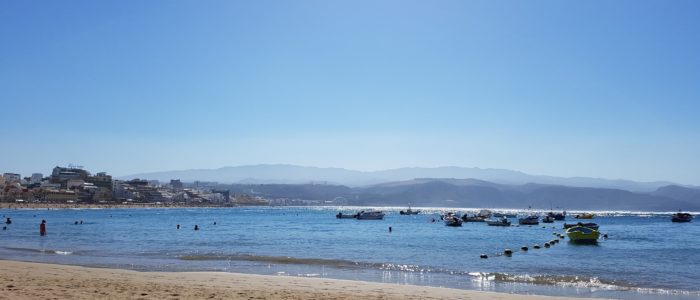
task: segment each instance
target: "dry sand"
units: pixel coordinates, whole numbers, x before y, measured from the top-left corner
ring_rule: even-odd
[[[214,272],[142,272],[126,270],[97,268],[0,260],[0,299],[193,299],[505,299],[573,299],[557,297],[530,296],[430,287],[363,282],[355,281],[283,276],[272,276]]]

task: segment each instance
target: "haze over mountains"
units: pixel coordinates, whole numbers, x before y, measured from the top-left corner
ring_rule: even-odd
[[[179,179],[185,182],[202,181],[212,181],[222,183],[240,183],[263,184],[270,183],[291,184],[322,183],[344,185],[354,187],[365,186],[388,182],[411,180],[418,178],[439,178],[476,179],[509,185],[519,185],[531,183],[577,187],[609,188],[640,192],[650,192],[667,185],[674,185],[674,183],[661,181],[651,182],[638,182],[620,179],[616,180],[582,177],[559,177],[527,174],[522,172],[502,169],[491,169],[456,167],[443,167],[425,168],[419,167],[394,169],[368,172],[351,170],[340,168],[328,168],[310,167],[281,164],[263,164],[220,168],[216,169],[200,169],[157,172],[137,174],[121,177],[125,179],[144,178],[165,181],[172,179]]]
[[[626,180],[614,180],[580,177],[569,178],[531,175],[511,170],[450,167],[424,168],[405,168],[371,172],[356,171],[339,168],[322,168],[287,165],[254,165],[206,170],[190,170],[134,174],[123,179],[138,178],[155,179],[167,182],[171,179],[179,179],[186,182],[201,181],[218,181],[217,189],[226,189],[235,194],[252,194],[269,198],[281,198],[328,201],[343,199],[350,205],[377,205],[404,206],[411,202],[412,206],[510,208],[525,208],[530,207],[544,209],[555,208],[573,210],[619,210],[664,211],[689,210],[700,211],[700,187],[683,186],[667,182],[638,182]]]

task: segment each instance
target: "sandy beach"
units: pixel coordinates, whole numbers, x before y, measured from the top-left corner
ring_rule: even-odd
[[[519,295],[430,287],[375,283],[354,281],[282,276],[271,276],[215,272],[140,272],[127,270],[84,267],[0,260],[0,299],[94,299],[98,298],[113,299],[504,299],[574,299],[570,298]]]

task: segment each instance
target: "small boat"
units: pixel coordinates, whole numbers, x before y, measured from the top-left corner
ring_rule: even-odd
[[[583,214],[578,214],[574,217],[577,219],[593,219],[594,215],[595,214],[587,213],[581,213]]]
[[[336,218],[341,219],[352,219],[357,218],[357,214],[343,214],[342,212],[338,212],[340,213],[336,214]]]
[[[692,214],[679,212],[672,215],[672,222],[679,222],[677,223],[686,222],[691,222],[691,221],[693,217]]]
[[[538,225],[539,223],[539,217],[535,215],[527,215],[529,216],[522,217],[518,219],[518,223],[521,225]]]
[[[471,216],[463,215],[461,219],[462,219],[463,222],[484,222],[486,219],[486,217],[480,216],[479,215]]]
[[[442,216],[442,218],[446,226],[450,226],[455,227],[462,226],[462,220],[454,214],[450,212],[446,214]]]
[[[552,223],[556,220],[555,219],[553,216],[547,215],[544,218],[543,216],[542,222],[545,223]]]
[[[386,214],[382,213],[384,212],[371,210],[372,211],[361,211],[357,214],[356,218],[359,220],[382,220]]]
[[[411,209],[410,204],[409,207],[406,211],[401,210],[400,213],[400,215],[416,215],[420,213],[420,210],[415,210],[415,211]]]
[[[585,227],[597,230],[599,227],[599,225],[595,223],[583,223],[579,222],[574,224],[569,224],[565,223],[563,226],[564,229],[572,228],[578,226]]]
[[[546,215],[551,217],[555,220],[562,221],[560,220],[565,220],[566,214],[566,212],[551,212],[551,211]]]
[[[600,235],[599,230],[591,228],[582,226],[575,226],[566,230],[566,233],[569,238],[571,242],[580,243],[596,243]]]
[[[511,222],[505,217],[503,217],[499,219],[488,219],[484,221],[490,226],[511,226]]]

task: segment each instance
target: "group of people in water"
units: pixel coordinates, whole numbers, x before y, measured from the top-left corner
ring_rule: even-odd
[[[42,219],[42,220],[39,226],[39,232],[40,236],[45,236],[47,235],[46,224],[47,223],[45,219]],[[6,225],[1,229],[6,230],[7,230],[7,225],[13,224],[12,223],[12,221],[10,217],[6,217],[6,219],[4,223]],[[83,224],[83,220],[79,220],[81,221],[75,221],[74,224],[75,225]],[[194,225],[194,230],[196,231],[200,230],[200,229],[199,225]],[[181,228],[181,224],[177,224],[176,228],[179,229]],[[217,222],[214,222],[213,225],[217,225]]]

